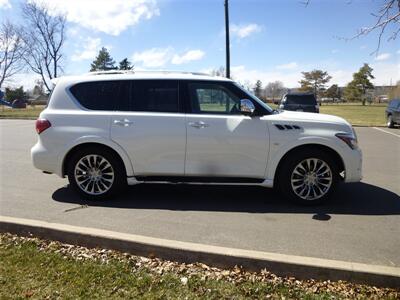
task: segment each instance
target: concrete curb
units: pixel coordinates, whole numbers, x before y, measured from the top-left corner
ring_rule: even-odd
[[[36,237],[89,247],[98,247],[117,250],[143,256],[153,255],[160,258],[182,262],[201,262],[211,265],[226,268],[241,264],[246,270],[258,271],[264,268],[280,276],[291,276],[301,279],[340,280],[386,287],[400,287],[400,268],[315,258],[247,250],[215,246],[161,239],[91,228],[81,227],[41,221],[0,216],[0,232],[8,232],[25,236],[32,234]]]

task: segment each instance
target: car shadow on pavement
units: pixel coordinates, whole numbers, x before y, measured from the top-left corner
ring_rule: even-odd
[[[176,210],[183,211],[215,211],[261,213],[310,213],[315,214],[315,220],[327,220],[327,214],[372,215],[400,215],[400,196],[385,189],[365,183],[340,184],[337,192],[329,202],[323,205],[306,207],[293,204],[287,201],[280,195],[273,190],[260,187],[242,186],[215,186],[178,184],[174,185],[162,184],[143,184],[128,187],[122,195],[108,201],[90,201],[83,199],[67,187],[60,188],[53,193],[52,197],[55,201],[69,203],[92,206],[138,209]]]

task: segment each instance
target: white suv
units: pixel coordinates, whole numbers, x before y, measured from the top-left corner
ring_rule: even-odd
[[[58,79],[46,109],[42,112],[36,124],[39,140],[31,151],[34,166],[46,173],[54,173],[62,177],[68,176],[71,187],[86,198],[95,199],[108,199],[127,184],[132,185],[145,182],[197,183],[247,185],[257,185],[267,187],[278,187],[286,198],[305,204],[321,203],[330,196],[340,180],[347,182],[360,181],[362,156],[353,127],[343,119],[328,115],[274,110],[229,79],[193,73],[161,72],[115,72],[90,73],[85,75]]]

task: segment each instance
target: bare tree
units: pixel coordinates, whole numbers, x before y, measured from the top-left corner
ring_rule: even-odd
[[[211,73],[212,76],[225,77],[226,71],[225,67],[221,66],[219,68],[215,69],[212,70]]]
[[[381,41],[386,29],[391,27],[392,32],[390,34],[387,41],[394,41],[400,33],[400,0],[384,0],[383,5],[379,8],[377,12],[372,12],[371,15],[375,17],[377,21],[370,26],[364,27],[359,29],[357,33],[353,37],[347,38],[339,37],[340,39],[347,40],[351,40],[367,35],[374,31],[379,31],[378,40],[378,44],[376,50],[371,53],[376,54],[379,52]],[[310,4],[311,0],[305,0],[300,2],[304,4],[305,8]]]
[[[48,80],[55,78],[63,71],[61,66],[63,55],[62,50],[65,40],[65,29],[66,19],[65,15],[50,13],[49,7],[42,4],[37,4],[33,2],[27,2],[22,5],[22,13],[25,21],[25,25],[23,31],[23,38],[27,48],[25,61],[32,71],[40,75],[47,90],[50,91],[50,84]]]
[[[378,53],[383,35],[388,26],[393,25],[393,30],[389,36],[388,41],[395,40],[400,31],[400,0],[385,0],[383,4],[378,11],[371,14],[376,18],[376,22],[372,26],[366,27],[359,29],[357,34],[350,39],[354,39],[364,35],[366,35],[373,31],[379,31],[378,44],[376,50],[372,53]]]
[[[285,90],[285,88],[282,82],[280,81],[275,81],[267,84],[265,88],[265,96],[268,98],[272,98],[273,103],[274,102],[276,97],[280,97],[284,94]]]
[[[9,21],[5,21],[0,28],[0,89],[5,80],[11,77],[17,73],[21,70],[23,66],[21,62],[24,51],[23,43],[19,31],[14,24],[10,23]]]

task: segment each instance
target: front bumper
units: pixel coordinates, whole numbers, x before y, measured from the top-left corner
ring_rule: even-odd
[[[362,152],[360,148],[349,151],[349,152],[345,157],[347,158],[344,160],[345,168],[345,182],[357,182],[361,181],[362,177]]]

